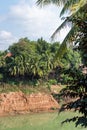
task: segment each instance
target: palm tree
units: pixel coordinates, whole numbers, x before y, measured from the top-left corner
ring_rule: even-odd
[[[8,60],[12,59],[11,60],[11,61],[8,62],[7,65],[9,71],[11,75],[17,76],[21,75],[24,76],[25,72],[24,64],[24,60],[22,55],[14,57],[13,57]]]
[[[41,56],[37,55],[33,55],[30,61],[30,71],[33,76],[37,76],[42,77],[43,75],[43,70],[41,68]],[[33,78],[33,77],[32,76],[32,78]]]
[[[55,36],[62,28],[63,28],[67,25],[70,25],[71,27],[70,31],[69,32],[66,36],[62,43],[60,48],[57,54],[56,53],[56,58],[57,56],[60,57],[63,55],[67,48],[67,44],[73,43],[73,41],[77,40],[77,38],[79,34],[78,35],[79,31],[79,26],[77,26],[77,23],[76,18],[77,20],[80,16],[81,20],[84,20],[85,16],[87,19],[87,8],[86,10],[87,4],[87,0],[38,0],[37,3],[37,4],[42,6],[45,5],[50,4],[52,3],[61,6],[59,5],[63,5],[63,8],[60,14],[60,18],[62,16],[67,12],[68,12],[68,14],[64,21],[56,30],[51,37],[53,40]]]

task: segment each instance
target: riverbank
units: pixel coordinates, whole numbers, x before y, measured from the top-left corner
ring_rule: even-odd
[[[19,91],[20,92],[16,92],[2,93],[0,95],[0,116],[9,115],[22,114],[36,112],[43,112],[47,111],[45,112],[52,111],[58,109],[59,109],[60,106],[59,105],[55,99],[54,99],[52,95],[44,93],[33,93],[29,95],[30,94],[24,94],[23,92]]]

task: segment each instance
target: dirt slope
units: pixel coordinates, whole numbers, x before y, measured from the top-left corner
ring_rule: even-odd
[[[34,112],[47,111],[52,110],[60,107],[59,106],[59,105],[52,96],[44,93],[33,94],[29,95],[25,95],[24,93],[20,92],[11,92],[7,94],[5,93],[0,94],[0,115],[11,114],[21,113]]]

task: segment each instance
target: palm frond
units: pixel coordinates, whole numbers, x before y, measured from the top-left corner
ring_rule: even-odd
[[[65,4],[60,14],[60,17],[70,9],[70,7],[79,2],[81,0],[68,0]]]
[[[72,14],[76,12],[82,8],[86,5],[87,5],[87,0],[78,0],[78,2],[72,5],[70,9],[71,9]],[[86,8],[85,7],[85,9],[86,9]]]
[[[63,4],[63,5],[68,1],[66,0],[37,0],[36,4],[42,6],[49,4],[54,4],[59,5]]]
[[[36,3],[36,4],[41,6],[41,7],[48,4],[52,3],[51,0],[38,0]]]
[[[71,43],[71,37],[73,37],[76,33],[76,29],[77,31],[76,26],[73,26],[63,41],[60,47],[55,56],[55,61],[58,57],[59,60],[67,50],[67,46]]]
[[[51,38],[53,40],[58,32],[62,31],[60,30],[67,26],[71,26],[72,23],[68,21],[70,20],[67,18],[66,18],[62,24],[58,27],[52,35]]]
[[[79,12],[82,12],[83,8],[84,10],[87,5],[86,3],[85,5],[85,1],[83,5],[81,8],[80,8],[70,16],[66,18],[64,22],[58,27],[52,35],[51,38],[53,40],[58,32],[60,32],[60,30],[67,26],[72,26],[72,22],[70,22],[70,19],[72,21],[72,19],[79,15],[81,16],[82,13]]]
[[[60,14],[60,17],[65,13],[70,10],[73,15],[74,12],[74,14],[79,10],[84,7],[87,3],[87,0],[68,0],[65,4]]]
[[[79,7],[78,7],[76,11],[74,11],[70,17],[71,18],[78,17],[81,16],[79,17],[83,16],[83,13],[85,16],[85,10],[87,12],[87,0],[86,1],[86,2],[85,2]]]

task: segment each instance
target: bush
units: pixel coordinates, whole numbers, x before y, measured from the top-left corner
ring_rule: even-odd
[[[57,80],[55,79],[51,79],[48,81],[50,85],[56,85],[57,84]]]
[[[0,74],[0,82],[4,81],[3,80],[3,74]]]
[[[73,77],[72,77],[67,74],[62,74],[61,77],[62,81],[60,81],[64,84],[71,83],[73,82]]]

